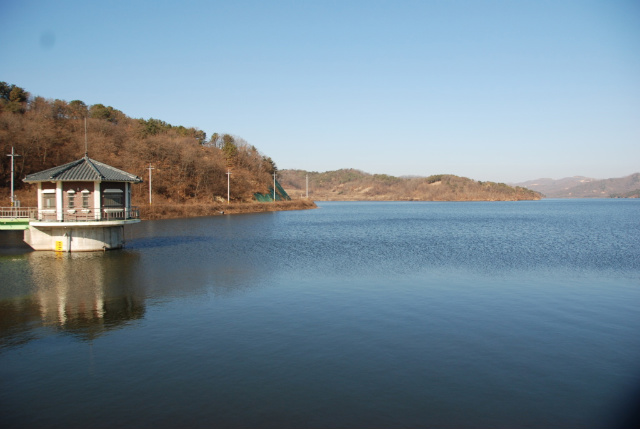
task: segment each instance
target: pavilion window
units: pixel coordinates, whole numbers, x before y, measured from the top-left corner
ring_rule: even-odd
[[[116,189],[107,189],[104,193],[104,208],[122,208],[124,204],[123,203],[123,191]]]
[[[84,209],[88,209],[89,207],[90,192],[87,190],[83,190],[82,193],[82,206]]]
[[[55,191],[44,191],[42,198],[43,208],[46,209],[51,210],[55,210],[56,208],[56,196]]]

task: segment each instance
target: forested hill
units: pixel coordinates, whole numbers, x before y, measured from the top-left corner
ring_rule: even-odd
[[[135,119],[112,107],[100,104],[88,105],[79,100],[67,101],[46,99],[39,96],[34,97],[22,88],[0,81],[0,144],[4,154],[10,154],[12,146],[20,157],[15,158],[15,187],[19,194],[30,195],[21,179],[26,175],[79,159],[85,154],[85,117],[89,157],[147,179],[149,165],[153,165],[152,176],[154,200],[178,203],[187,201],[208,202],[227,198],[227,171],[232,170],[231,200],[238,201],[252,201],[254,193],[267,193],[272,185],[276,163],[243,140],[228,134],[214,134],[210,139],[199,129],[172,125],[157,119]],[[10,186],[10,157],[2,155],[0,170],[0,192],[6,195]],[[146,186],[133,186],[134,203],[139,204],[148,197]]]
[[[135,119],[112,107],[100,104],[88,105],[79,100],[68,101],[32,96],[20,87],[0,81],[0,144],[5,154],[11,153],[12,146],[19,157],[15,158],[15,187],[24,204],[35,204],[35,195],[21,179],[29,174],[79,159],[85,154],[85,123],[88,154],[92,158],[147,179],[148,167],[152,165],[154,202],[163,203],[205,203],[227,200],[227,171],[232,171],[231,199],[236,202],[253,201],[255,193],[269,193],[273,182],[272,174],[277,170],[274,161],[243,140],[228,134],[214,134],[210,139],[199,129],[172,125],[158,119]],[[290,170],[279,171],[280,183],[293,198],[306,194],[306,174],[309,176],[310,200],[460,200],[475,201],[540,199],[540,194],[524,188],[489,182],[479,182],[451,175],[440,175],[423,178],[401,178],[385,175],[373,175],[351,169],[321,173]],[[9,196],[11,157],[2,156],[0,164],[0,197]],[[148,199],[147,186],[133,186],[133,204],[141,205]]]
[[[306,180],[308,175],[309,187],[309,198],[318,201],[345,200],[354,201],[367,200],[390,201],[498,201],[537,200],[541,198],[541,194],[522,187],[512,187],[502,183],[481,182],[462,177],[446,174],[423,177],[402,178],[386,175],[370,174],[352,168],[321,173],[298,170],[280,170],[280,182],[290,196],[295,197],[307,194]]]

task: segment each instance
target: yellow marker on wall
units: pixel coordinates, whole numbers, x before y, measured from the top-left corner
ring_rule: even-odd
[[[63,241],[56,241],[55,244],[55,251],[63,251]]]

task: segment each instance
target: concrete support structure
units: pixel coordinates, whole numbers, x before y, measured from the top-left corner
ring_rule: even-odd
[[[133,221],[115,221],[113,222],[99,222],[70,223],[63,226],[59,224],[53,225],[43,225],[43,223],[32,223],[28,229],[24,231],[24,241],[35,250],[51,250],[65,252],[71,252],[102,251],[123,248],[125,241],[124,226]]]
[[[100,182],[95,180],[94,185],[94,207],[100,207]],[[95,219],[98,220],[100,219],[100,213],[96,211],[95,214]]]
[[[56,208],[57,220],[61,223],[64,219],[63,205],[62,182],[57,182],[56,185]]]

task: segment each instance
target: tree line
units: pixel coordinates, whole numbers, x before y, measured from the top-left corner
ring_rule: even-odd
[[[27,191],[31,187],[20,180],[26,175],[64,164],[80,158],[85,154],[85,138],[90,157],[146,179],[149,165],[153,167],[153,197],[168,202],[180,203],[193,200],[198,202],[219,201],[227,198],[227,171],[232,173],[231,199],[238,202],[252,200],[254,194],[268,192],[277,168],[275,162],[241,138],[230,134],[216,133],[208,140],[205,132],[194,127],[175,126],[161,120],[132,118],[115,108],[101,104],[88,105],[80,100],[67,101],[33,96],[23,88],[0,81],[0,146],[7,155],[13,146],[19,157],[15,158],[15,189]],[[0,164],[0,185],[6,191],[10,185],[10,157],[2,156]],[[146,198],[146,187],[134,187],[134,203],[139,204]]]

